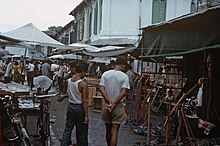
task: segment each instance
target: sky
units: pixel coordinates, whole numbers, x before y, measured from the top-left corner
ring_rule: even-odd
[[[29,23],[33,23],[36,27],[43,31],[47,30],[49,26],[64,26],[75,18],[71,15],[68,14],[83,0],[0,0],[0,32],[5,32],[13,30],[23,26]]]

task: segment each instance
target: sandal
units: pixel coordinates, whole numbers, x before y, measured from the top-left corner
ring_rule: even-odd
[[[145,136],[147,135],[147,130],[148,132],[147,127],[148,126],[139,126],[136,128],[132,130],[137,134],[139,134]]]

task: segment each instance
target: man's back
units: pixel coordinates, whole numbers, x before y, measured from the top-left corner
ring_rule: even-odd
[[[100,85],[104,86],[105,88],[105,89],[109,95],[113,100],[118,96],[121,89],[124,88],[130,88],[128,80],[128,76],[124,73],[122,71],[114,70],[110,70],[106,72],[102,75],[102,77],[100,81]]]
[[[42,66],[41,71],[42,69],[42,75],[44,75],[50,78],[50,65],[48,63],[44,63]]]

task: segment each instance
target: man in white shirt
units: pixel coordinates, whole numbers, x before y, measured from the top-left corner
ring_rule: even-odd
[[[28,60],[26,60],[26,64],[27,70],[26,68],[27,72],[27,78],[28,86],[31,87],[32,87],[33,83],[34,68],[35,67],[33,63],[32,65],[32,62]]]
[[[50,62],[51,62],[49,58],[46,58],[44,61],[44,62],[41,67],[42,76],[43,75],[44,75],[50,78],[51,78],[51,69]]]
[[[12,79],[12,67],[13,65],[11,61],[11,58],[8,58],[8,60],[6,62],[7,65],[4,77],[4,81],[5,83],[9,83]]]
[[[4,64],[0,55],[0,81],[3,81],[4,72],[3,69]]]
[[[104,122],[105,122],[106,130],[106,139],[108,146],[117,146],[119,127],[120,129],[120,124],[124,123],[125,118],[125,114],[123,102],[123,98],[125,97],[126,91],[128,89],[130,89],[129,80],[128,76],[124,73],[127,63],[126,58],[122,57],[118,57],[115,63],[115,68],[112,70],[106,71],[102,76],[100,82],[100,91],[102,95],[104,100],[102,108],[101,116]]]
[[[205,78],[200,78],[198,81],[199,89],[197,94],[196,103],[197,116],[200,117],[202,116],[202,105],[203,91],[203,79]]]
[[[60,61],[60,64],[58,74],[58,81],[59,89],[60,93],[63,93],[64,86],[63,81],[64,83],[64,73],[67,71],[63,61]]]

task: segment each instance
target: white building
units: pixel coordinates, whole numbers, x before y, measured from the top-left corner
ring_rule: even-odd
[[[76,32],[75,34],[76,27],[76,23],[74,20],[70,22],[64,26],[61,30],[57,32],[57,36],[58,38],[56,39],[60,40],[58,41],[66,45],[71,44],[75,42],[76,42]]]
[[[77,42],[83,42],[98,46],[118,45],[127,46],[136,46],[139,42],[141,33],[140,28],[145,27],[152,24],[157,23],[168,20],[190,13],[195,5],[194,1],[190,0],[84,0],[74,9],[69,14],[74,16],[77,23],[77,31],[76,29]]]

